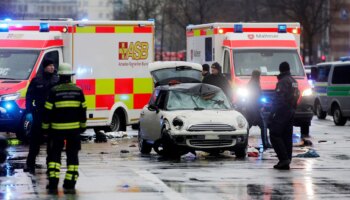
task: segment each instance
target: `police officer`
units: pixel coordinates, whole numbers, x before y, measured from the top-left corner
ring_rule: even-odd
[[[43,134],[41,128],[42,119],[42,115],[44,108],[44,104],[46,100],[50,90],[58,81],[58,77],[55,71],[54,62],[48,59],[43,61],[43,72],[38,74],[30,83],[26,94],[26,109],[30,118],[33,118],[33,123],[31,131],[29,138],[29,151],[26,162],[26,168],[23,170],[26,172],[35,173],[35,166],[36,158],[40,150],[40,146],[43,141]]]
[[[298,85],[295,79],[291,76],[289,63],[285,62],[282,62],[279,67],[280,74],[277,76],[278,80],[275,91],[275,97],[272,104],[272,110],[269,118],[270,138],[273,147],[276,153],[279,160],[278,164],[274,165],[274,169],[282,169],[289,170],[292,157],[292,144],[293,124],[293,120],[296,107],[297,101],[300,95],[298,88]]]
[[[49,130],[50,138],[51,138],[48,142],[48,153],[47,162],[49,183],[47,187],[50,192],[57,192],[57,188],[59,180],[61,161],[61,153],[66,140],[67,170],[63,186],[66,192],[67,191],[75,192],[75,185],[78,178],[78,168],[79,162],[78,157],[78,153],[81,147],[80,134],[84,132],[86,128],[86,104],[83,92],[81,89],[71,82],[71,78],[74,74],[72,71],[71,65],[66,63],[61,63],[58,70],[59,78],[59,83],[50,91],[48,99],[45,104],[44,119],[41,127],[45,130]]]

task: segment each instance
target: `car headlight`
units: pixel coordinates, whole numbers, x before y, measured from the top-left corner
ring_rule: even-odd
[[[178,130],[179,130],[183,127],[184,123],[181,119],[176,117],[176,118],[173,119],[172,123],[174,127]]]
[[[241,115],[239,115],[239,117],[238,115],[236,119],[238,127],[238,128],[242,129],[243,128],[246,126],[247,122],[245,118]]]
[[[249,96],[249,90],[246,88],[237,88],[236,92],[237,96],[241,97],[246,98]]]
[[[311,96],[312,94],[313,93],[311,88],[307,88],[309,89],[304,90],[302,94],[302,96]]]
[[[14,94],[9,94],[1,96],[0,97],[0,101],[9,101],[16,100],[20,97],[20,93],[12,93]]]

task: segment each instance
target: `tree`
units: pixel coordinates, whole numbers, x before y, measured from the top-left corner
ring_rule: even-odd
[[[329,0],[266,0],[266,5],[270,7],[273,11],[273,13],[278,13],[288,19],[293,21],[300,22],[302,29],[303,47],[303,55],[309,57],[309,64],[313,64],[316,60],[316,54],[314,50],[314,44],[316,37],[321,37],[321,34],[329,27],[332,20],[332,16],[328,14],[330,10],[337,9],[341,3],[339,0],[338,3],[330,5]]]

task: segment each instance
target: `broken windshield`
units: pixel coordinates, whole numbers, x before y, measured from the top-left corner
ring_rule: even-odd
[[[24,80],[28,79],[33,69],[39,55],[40,51],[30,50],[16,50],[4,49],[0,49],[0,79],[19,80]]]
[[[167,110],[224,110],[231,109],[231,105],[227,99],[226,95],[221,91],[220,91],[213,93],[208,93],[201,95],[195,95],[191,93],[184,91],[170,91],[168,101],[166,106]]]

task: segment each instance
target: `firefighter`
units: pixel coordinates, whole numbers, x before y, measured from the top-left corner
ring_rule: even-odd
[[[57,192],[61,165],[61,155],[64,145],[66,145],[67,165],[67,170],[63,186],[64,190],[70,192],[75,192],[75,186],[78,176],[78,165],[79,167],[78,153],[81,147],[80,134],[84,132],[86,128],[86,104],[84,95],[81,89],[71,82],[71,79],[74,74],[71,69],[71,64],[63,63],[59,65],[58,73],[59,75],[59,83],[50,91],[48,99],[45,104],[44,117],[42,125],[42,128],[47,131],[51,138],[48,142],[48,152],[47,163],[49,184],[48,185],[49,192]]]
[[[278,80],[275,91],[275,97],[272,104],[272,108],[268,123],[269,123],[270,135],[270,140],[279,160],[278,164],[274,165],[274,168],[277,169],[289,170],[292,157],[292,144],[293,124],[293,120],[298,98],[299,98],[300,94],[298,88],[298,84],[295,79],[291,76],[289,64],[286,62],[282,62],[279,67],[280,74],[277,76]]]
[[[44,105],[47,98],[50,90],[58,81],[58,77],[55,71],[54,62],[48,59],[43,61],[43,73],[39,73],[30,83],[26,94],[26,109],[28,113],[29,118],[33,118],[33,125],[29,137],[29,151],[26,162],[26,167],[23,171],[35,174],[35,168],[36,158],[40,150],[40,146],[43,141],[43,135],[41,127],[42,119],[42,114],[44,109]]]

